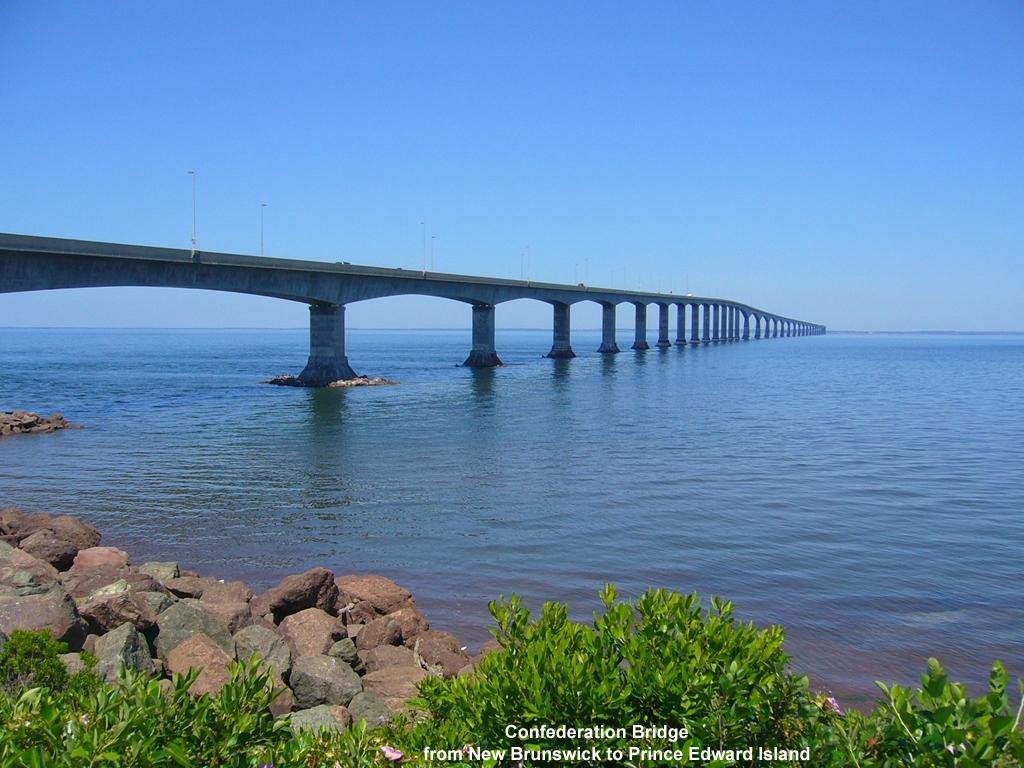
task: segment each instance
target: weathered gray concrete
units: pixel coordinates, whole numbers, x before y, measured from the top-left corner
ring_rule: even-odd
[[[568,348],[569,308],[579,301],[593,301],[603,305],[601,352],[618,352],[615,340],[615,306],[629,301],[637,307],[637,349],[646,348],[646,304],[657,303],[663,313],[672,302],[685,312],[676,295],[555,284],[334,263],[268,258],[231,254],[192,252],[188,250],[5,234],[0,234],[0,293],[73,288],[124,286],[174,287],[226,291],[280,298],[310,304],[310,355],[300,379],[313,383],[333,376],[354,377],[344,350],[344,307],[349,303],[399,294],[437,296],[470,304],[473,308],[473,347],[466,365],[492,366],[501,364],[494,347],[494,308],[498,303],[524,298],[546,301],[556,307],[554,352]],[[686,297],[691,309],[691,342],[723,339],[723,299]],[[730,301],[731,310],[762,316],[755,328],[755,336],[764,322],[762,337],[778,336],[788,322],[787,332],[795,333],[797,321]],[[824,334],[824,326],[804,324],[800,335]],[[659,315],[659,344],[667,340],[667,322]],[[676,342],[685,341],[685,318],[681,318]],[[715,328],[712,336],[711,315],[714,309]],[[563,313],[565,322],[561,326],[557,314]]]
[[[463,364],[468,367],[481,368],[495,367],[503,364],[496,354],[495,343],[495,307],[486,303],[472,306],[472,350]]]
[[[647,304],[640,302],[634,302],[635,306],[635,340],[632,346],[633,350],[649,350],[649,345],[647,338]]]
[[[349,365],[345,352],[345,307],[331,304],[312,304],[310,308],[310,352],[306,366],[298,377],[300,381],[308,386],[323,386],[333,381],[353,378],[357,375]]]
[[[686,305],[681,303],[676,305],[677,317],[677,324],[675,346],[685,346],[687,342],[686,339]]]
[[[602,305],[602,342],[597,352],[602,353],[610,354],[621,352],[616,341],[616,304],[606,303]]]
[[[558,302],[553,302],[553,343],[547,357],[555,359],[570,359],[576,356],[571,346],[570,339],[570,305]]]
[[[716,304],[712,306],[712,340],[715,342],[721,342],[721,305]]]
[[[671,342],[669,338],[669,309],[670,305],[665,303],[658,303],[659,313],[659,333],[658,340],[656,344],[657,348],[667,348],[671,346]]]

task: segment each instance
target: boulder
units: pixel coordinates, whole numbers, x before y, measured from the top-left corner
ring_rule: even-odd
[[[88,667],[85,663],[80,652],[58,654],[58,658],[64,666],[67,672],[71,676],[87,671]]]
[[[363,665],[365,672],[373,672],[389,666],[403,666],[414,667],[419,666],[414,652],[408,648],[401,646],[384,645],[371,649],[359,651],[359,658]]]
[[[19,548],[31,555],[49,564],[59,571],[66,570],[71,566],[78,551],[75,545],[59,537],[49,529],[43,528],[37,530],[19,542]]]
[[[212,640],[226,653],[234,654],[234,642],[230,634],[213,615],[207,612],[198,600],[183,599],[168,608],[157,616],[158,632],[155,643],[158,657],[167,661],[169,653],[178,645],[196,634],[202,633]]]
[[[352,717],[347,708],[343,706],[323,704],[292,713],[289,717],[289,724],[293,731],[297,733],[302,730],[320,731],[324,729],[341,732],[352,723]]]
[[[86,635],[85,624],[80,617],[74,602],[58,583],[23,587],[0,587],[0,631],[9,636],[14,629],[37,630],[47,630],[54,639],[66,642],[72,650],[79,650]]]
[[[294,695],[290,689],[282,684],[281,686],[275,688],[276,696],[269,706],[269,710],[271,714],[275,719],[288,714],[294,709],[295,705]]]
[[[397,621],[388,616],[380,616],[361,628],[356,638],[356,645],[358,649],[365,650],[382,645],[402,645],[402,639],[401,628]]]
[[[114,547],[100,546],[96,546],[82,549],[75,555],[72,568],[79,570],[94,568],[101,566],[108,566],[119,567],[128,565],[128,554],[122,550]]]
[[[91,525],[76,517],[65,515],[49,518],[45,526],[51,530],[60,538],[71,543],[78,550],[96,547],[100,544],[101,536],[97,529]]]
[[[181,598],[193,598],[197,599],[202,597],[206,588],[217,582],[213,579],[188,576],[180,576],[163,582],[164,587],[172,594]]]
[[[283,637],[273,630],[257,625],[251,625],[241,629],[234,634],[235,658],[241,662],[247,661],[255,653],[261,660],[261,668],[268,669],[279,679],[288,681],[292,663],[292,656],[290,647]]]
[[[244,583],[240,581],[225,582],[221,581],[215,581],[204,588],[201,598],[202,602],[209,602],[248,603],[253,597],[253,591]]]
[[[322,704],[336,704],[347,705],[362,688],[359,676],[345,663],[339,659],[326,656],[302,656],[293,662],[289,683],[295,697],[297,708],[304,709]]]
[[[12,547],[4,542],[0,548],[0,581],[7,582],[15,572],[27,572],[34,578],[37,583],[48,583],[57,581],[59,576],[58,571],[50,564],[22,550]]]
[[[237,631],[252,624],[252,617],[248,603],[242,602],[208,602],[204,599],[200,601],[205,611],[215,618],[232,634]]]
[[[420,635],[416,640],[414,647],[414,652],[422,661],[425,667],[433,673],[447,678],[455,675],[470,662],[470,658],[461,647],[457,638],[450,633],[436,630],[430,630]]]
[[[389,614],[404,608],[415,607],[415,601],[411,592],[387,578],[374,574],[364,575],[347,575],[339,577],[336,581],[337,586],[350,597],[352,602],[364,601],[370,603],[378,614]]]
[[[171,650],[166,659],[166,670],[171,673],[185,674],[191,669],[200,669],[200,674],[189,689],[193,695],[216,694],[229,680],[229,666],[232,659],[215,640],[200,631],[178,644]]]
[[[79,608],[81,616],[86,622],[91,633],[101,635],[127,623],[142,633],[150,632],[157,623],[157,615],[146,600],[137,593],[124,591],[117,593],[102,595],[84,602]]]
[[[139,566],[138,571],[148,575],[160,582],[164,583],[179,576],[179,571],[177,562],[169,562],[149,561]]]
[[[374,608],[372,604],[367,601],[358,601],[360,602],[347,603],[344,609],[339,612],[348,625],[363,625],[368,623],[374,619],[379,615]]]
[[[351,666],[356,672],[361,674],[365,670],[363,662],[358,653],[354,641],[350,638],[343,638],[333,644],[326,654],[340,659]]]
[[[379,698],[393,712],[399,712],[404,706],[406,702],[417,694],[418,683],[429,674],[421,668],[411,667],[386,667],[374,672],[367,673],[362,679],[363,689]]]
[[[397,622],[399,626],[404,644],[408,647],[412,646],[417,637],[430,629],[429,624],[417,607],[410,607],[401,609],[388,615],[388,617]]]
[[[308,608],[285,617],[281,622],[279,628],[281,634],[291,647],[293,658],[309,655],[325,655],[335,642],[347,636],[341,620],[317,608]]]
[[[119,582],[125,582],[130,590],[140,592],[147,591],[164,592],[163,586],[150,575],[134,571],[124,566],[102,565],[93,568],[75,569],[59,574],[59,578],[65,589],[75,598],[88,598],[107,586],[116,584],[114,591],[121,589]]]
[[[135,593],[138,598],[147,604],[154,614],[158,615],[171,606],[177,601],[170,596],[161,592],[140,591]]]
[[[387,722],[393,714],[384,701],[376,695],[365,692],[361,692],[355,696],[349,704],[348,708],[354,722],[365,721],[369,729],[377,728]]]
[[[337,615],[339,594],[332,572],[323,568],[313,568],[301,574],[287,576],[279,584],[253,599],[253,616],[273,615],[274,622],[279,623],[287,616],[307,608],[316,608]]]
[[[95,639],[93,652],[97,659],[96,674],[108,682],[115,682],[119,677],[122,667],[152,675],[157,671],[150,656],[148,646],[144,638],[131,623],[125,623]]]

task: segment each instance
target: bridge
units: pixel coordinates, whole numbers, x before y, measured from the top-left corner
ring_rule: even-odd
[[[501,365],[495,346],[495,308],[499,303],[525,298],[549,303],[553,309],[553,341],[548,358],[574,358],[570,337],[571,305],[588,300],[602,306],[602,340],[598,353],[616,353],[616,305],[629,302],[635,306],[635,350],[648,350],[647,307],[652,304],[659,306],[657,348],[761,339],[825,334],[825,326],[771,313],[736,301],[719,298],[633,291],[419,271],[220,253],[0,233],[0,293],[91,287],[135,286],[204,289],[275,297],[310,305],[310,348],[307,364],[297,378],[308,386],[321,386],[332,381],[356,377],[345,353],[345,308],[349,303],[396,295],[437,296],[470,304],[472,311],[472,346],[464,366],[489,367]],[[676,340],[670,340],[670,311],[676,308]]]

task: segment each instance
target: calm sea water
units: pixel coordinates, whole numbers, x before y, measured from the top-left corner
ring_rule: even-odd
[[[981,686],[995,657],[1024,675],[1024,423],[1024,337],[827,336],[598,356],[598,332],[574,332],[575,361],[555,362],[540,357],[550,345],[549,331],[498,332],[504,369],[478,372],[456,367],[469,349],[469,331],[349,331],[350,358],[357,371],[400,379],[400,386],[314,392],[259,384],[267,375],[298,372],[306,361],[305,330],[0,330],[0,407],[61,412],[87,429],[0,441],[0,504],[85,516],[136,560],[174,559],[201,572],[268,586],[285,574],[321,564],[338,572],[379,571],[410,587],[435,627],[453,630],[471,645],[486,638],[487,600],[515,590],[535,606],[546,598],[569,602],[578,617],[589,615],[601,584],[613,580],[627,596],[653,585],[729,597],[744,619],[785,625],[793,662],[819,686],[860,702],[874,697],[874,679],[912,682],[934,654],[957,676]]]

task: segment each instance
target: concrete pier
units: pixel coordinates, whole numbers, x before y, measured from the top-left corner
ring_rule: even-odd
[[[647,338],[646,322],[647,320],[647,305],[642,303],[635,303],[635,340],[632,346],[633,350],[649,350],[649,345]]]
[[[702,343],[707,344],[711,341],[710,331],[711,327],[711,305],[706,302],[703,306]]]
[[[721,342],[721,305],[715,304],[712,308],[712,340],[716,342]]]
[[[479,368],[495,367],[503,364],[496,354],[495,343],[495,306],[488,304],[474,304],[472,308],[472,350],[463,364],[468,367]]]
[[[742,312],[743,319],[743,323],[742,340],[750,340],[750,313],[746,312]]]
[[[600,353],[618,353],[620,350],[616,342],[616,305],[609,303],[602,303],[602,343],[597,351]]]
[[[675,346],[686,346],[686,304],[676,304],[677,316],[677,324]]]
[[[690,304],[691,314],[691,336],[690,338],[691,344],[695,345],[700,342],[699,329],[699,322],[700,308],[697,303]]]
[[[670,305],[662,303],[658,304],[659,312],[659,333],[658,340],[656,344],[657,348],[667,348],[672,345],[669,336],[669,319]]]
[[[570,339],[570,315],[571,305],[555,301],[553,305],[553,343],[547,357],[555,359],[570,359],[576,356],[571,346]]]
[[[325,304],[310,304],[310,351],[306,366],[297,378],[306,386],[322,386],[341,379],[355,378],[356,374],[350,366],[345,353],[345,305]]]

